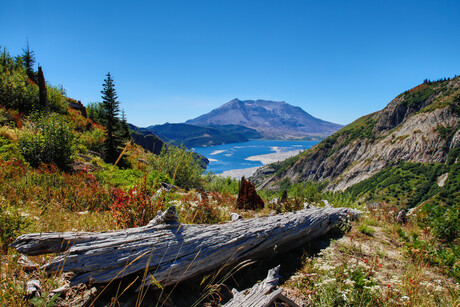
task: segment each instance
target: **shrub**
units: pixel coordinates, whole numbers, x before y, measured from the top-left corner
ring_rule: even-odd
[[[5,199],[0,199],[0,251],[4,254],[6,254],[8,247],[21,232],[30,222],[27,218],[23,217],[15,210],[6,203]]]
[[[181,223],[202,224],[212,224],[227,221],[230,219],[230,214],[228,208],[233,206],[236,202],[236,198],[226,193],[221,194],[214,192],[207,194],[206,193],[198,194],[194,193],[185,195],[181,200],[181,204],[178,209]]]
[[[51,111],[56,112],[60,114],[66,114],[68,110],[68,105],[66,101],[65,93],[62,87],[54,86],[48,84],[47,87],[47,92],[49,107]]]
[[[127,193],[118,188],[113,189],[112,193],[115,200],[111,207],[112,212],[118,226],[124,228],[128,228],[144,226],[148,224],[148,222],[154,218],[159,210],[163,211],[165,208],[165,202],[163,197],[152,198],[149,193],[146,193],[145,185],[140,187],[141,188],[136,187],[129,189]]]
[[[26,161],[35,167],[42,163],[53,163],[62,169],[67,169],[71,162],[71,157],[73,153],[74,137],[73,132],[68,123],[66,123],[62,117],[55,113],[40,117],[35,117],[27,123],[26,127],[19,136],[19,147]]]
[[[238,180],[230,177],[223,177],[211,174],[206,174],[208,175],[204,176],[205,190],[211,192],[223,192],[231,194],[236,195],[238,194],[239,184]]]
[[[151,169],[166,173],[172,180],[174,184],[186,189],[193,188],[201,188],[202,184],[201,180],[202,170],[198,161],[193,152],[189,151],[183,146],[179,147],[169,146],[167,149],[163,147],[160,155],[153,155],[149,162]]]
[[[94,128],[88,131],[83,132],[78,139],[79,143],[84,146],[89,150],[94,151],[98,153],[102,153],[103,146],[105,138],[105,134],[103,129],[96,127],[94,127]]]

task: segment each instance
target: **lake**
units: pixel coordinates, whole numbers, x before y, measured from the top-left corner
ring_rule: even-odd
[[[292,140],[288,141],[280,140],[253,140],[243,143],[236,143],[213,146],[205,147],[195,147],[194,151],[208,158],[210,162],[206,170],[218,174],[231,170],[240,169],[246,169],[259,167],[272,162],[283,160],[313,146],[320,141],[312,141]]]

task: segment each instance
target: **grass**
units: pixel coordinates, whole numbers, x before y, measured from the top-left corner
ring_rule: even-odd
[[[395,229],[401,229],[402,232],[422,236],[424,230],[411,222],[402,226],[395,224],[391,215],[385,214],[379,209],[372,211],[353,224],[352,230],[342,238],[334,242],[318,255],[305,258],[303,268],[288,280],[284,286],[286,292],[293,293],[298,300],[314,306],[455,306],[460,303],[460,286],[455,280],[439,270],[423,257],[423,250],[419,251],[415,257],[410,256],[406,251],[406,239],[400,237]]]
[[[364,209],[366,203],[375,202],[380,204],[359,221],[344,238],[331,243],[332,253],[325,251],[322,255],[305,259],[305,267],[288,281],[286,288],[294,289],[313,305],[410,306],[450,305],[458,303],[458,286],[452,280],[460,280],[458,236],[458,203],[454,202],[458,195],[460,178],[459,149],[451,150],[446,164],[423,164],[405,163],[387,168],[379,174],[343,193],[323,192],[325,184],[309,182],[293,184],[288,180],[282,184],[289,197],[285,202],[273,201],[273,197],[280,197],[282,191],[262,193],[267,208],[256,211],[235,210],[238,181],[199,173],[195,161],[189,153],[178,150],[163,152],[161,158],[150,156],[137,146],[130,146],[126,152],[129,168],[123,169],[106,164],[90,151],[98,148],[101,138],[101,128],[83,120],[75,113],[69,113],[76,123],[74,132],[85,140],[77,144],[80,151],[91,158],[86,162],[87,171],[74,173],[62,171],[52,165],[43,165],[33,168],[25,162],[17,148],[17,133],[21,125],[19,119],[5,121],[5,126],[0,127],[0,258],[0,305],[8,304],[14,306],[32,305],[43,306],[59,302],[63,299],[49,294],[65,282],[61,274],[48,274],[42,270],[28,271],[18,264],[19,254],[7,246],[19,235],[32,232],[61,231],[101,231],[146,225],[161,210],[176,204],[181,223],[222,223],[230,220],[230,213],[234,212],[248,218],[303,209],[305,202],[315,206],[324,206],[323,199],[334,205]],[[370,116],[359,120],[341,133],[348,141],[368,135],[374,124]],[[218,301],[219,289],[225,286],[221,277],[210,276],[203,290],[201,302],[212,298]],[[109,288],[98,288],[98,295],[104,293],[112,297],[114,306],[138,283],[139,279],[126,284],[116,283],[117,291],[107,294]],[[31,278],[38,278],[42,284],[42,296],[36,299],[24,300],[24,286]],[[401,226],[394,222],[395,215],[401,207],[419,205],[419,209],[408,224]],[[160,182],[187,182],[188,190],[157,193]],[[47,263],[53,255],[30,257],[40,267]],[[449,176],[444,187],[438,187],[436,181],[438,176],[447,172]],[[453,127],[438,127],[438,132],[445,137],[450,137]],[[325,142],[328,151],[334,150],[334,142]],[[172,292],[169,288],[162,298],[170,297]],[[142,303],[144,293],[139,297],[138,304]],[[89,123],[93,130],[86,130]],[[281,170],[287,165],[282,163]]]

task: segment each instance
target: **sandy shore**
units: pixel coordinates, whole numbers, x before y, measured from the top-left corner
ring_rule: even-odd
[[[252,156],[245,159],[245,160],[254,161],[259,161],[265,165],[268,164],[276,162],[282,161],[288,158],[296,155],[300,153],[302,151],[296,150],[292,151],[286,152],[279,152],[261,155]]]
[[[282,161],[288,158],[297,155],[302,151],[294,150],[296,151],[282,152],[277,152],[268,154],[252,156],[245,159],[247,160],[252,161],[260,161],[264,165],[269,164],[275,162]],[[217,175],[224,177],[241,178],[243,175],[247,178],[253,175],[259,167],[250,167],[252,168],[239,169],[229,170]]]
[[[251,167],[253,168],[237,169],[225,171],[222,173],[217,175],[219,176],[226,177],[230,177],[239,179],[243,176],[245,176],[247,178],[253,175],[259,167]]]

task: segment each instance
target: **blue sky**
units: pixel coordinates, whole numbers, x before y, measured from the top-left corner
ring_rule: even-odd
[[[27,39],[45,73],[45,78],[54,85],[62,84],[69,96],[85,103],[101,100],[102,83],[108,71],[113,75],[121,106],[125,110],[129,122],[139,126],[145,126],[167,122],[182,122],[208,112],[234,98],[281,100],[300,107],[316,117],[345,125],[361,116],[381,109],[398,94],[422,82],[426,78],[435,79],[460,75],[460,1],[266,1],[173,1],[3,1],[0,13],[0,44],[15,56],[26,46]]]

